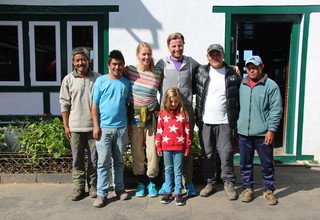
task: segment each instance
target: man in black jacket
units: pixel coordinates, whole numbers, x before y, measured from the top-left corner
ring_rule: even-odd
[[[208,47],[207,52],[208,65],[201,66],[198,70],[198,74],[196,74],[196,122],[199,129],[199,136],[203,154],[203,161],[202,165],[203,173],[208,184],[201,190],[200,195],[206,197],[214,193],[214,185],[217,180],[216,153],[219,154],[221,162],[221,178],[224,183],[224,189],[229,200],[235,200],[237,197],[234,187],[235,176],[234,172],[232,139],[233,137],[232,132],[235,127],[239,112],[239,88],[241,80],[233,69],[224,62],[224,50],[222,46],[218,44],[213,44]]]

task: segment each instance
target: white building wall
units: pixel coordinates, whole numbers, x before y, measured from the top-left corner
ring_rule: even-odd
[[[320,13],[312,13],[310,17],[310,26],[307,58],[306,79],[305,95],[304,118],[303,131],[302,154],[309,155],[315,155],[315,160],[320,160],[320,137],[319,133],[320,129],[320,85],[320,73],[319,69],[320,53],[320,33],[319,29],[320,21]]]
[[[195,0],[181,1],[163,0],[159,1],[151,0],[84,0],[80,1],[76,0],[71,0],[67,1],[63,0],[32,0],[28,1],[20,0],[1,0],[1,4],[44,5],[119,5],[119,12],[110,13],[110,34],[109,38],[110,50],[114,49],[118,49],[122,51],[125,57],[127,64],[137,64],[135,53],[137,44],[141,41],[146,41],[152,45],[154,54],[155,61],[168,54],[166,39],[169,34],[177,31],[183,33],[185,37],[185,54],[191,56],[202,64],[206,63],[206,49],[210,43],[219,43],[224,45],[225,33],[225,18],[223,13],[212,13],[212,6],[229,6],[268,5],[272,6],[281,5],[320,5],[319,0],[240,0],[201,0],[203,1]],[[319,98],[320,90],[319,81],[320,75],[318,69],[320,57],[320,34],[319,30],[320,22],[320,17],[319,13],[313,13],[311,17],[307,63],[307,71],[306,82],[303,136],[303,154],[310,155],[315,155],[315,159],[320,160],[320,136],[317,131],[320,131],[320,120],[319,113],[320,105]],[[58,113],[58,101],[51,109]],[[55,102],[53,94],[51,102]]]

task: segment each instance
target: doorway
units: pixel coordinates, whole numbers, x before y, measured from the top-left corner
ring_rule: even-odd
[[[268,74],[268,76],[276,82],[280,89],[283,102],[283,116],[279,127],[275,137],[274,148],[275,146],[275,155],[284,155],[286,151],[287,124],[288,112],[288,104],[289,90],[290,74],[289,70],[290,62],[290,57],[292,50],[292,31],[294,23],[301,18],[298,16],[268,15],[232,15],[231,30],[231,52],[230,63],[236,63],[244,74],[245,72],[245,60],[253,55],[259,55],[262,59],[265,67],[263,72]]]

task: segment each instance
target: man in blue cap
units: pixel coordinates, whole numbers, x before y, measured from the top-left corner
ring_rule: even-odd
[[[246,71],[248,76],[242,80],[240,87],[240,111],[237,125],[239,137],[240,157],[240,167],[241,179],[243,187],[243,191],[240,198],[242,202],[248,202],[252,201],[254,195],[253,184],[254,186],[253,175],[253,163],[254,151],[256,150],[259,156],[261,163],[261,170],[264,182],[264,189],[263,197],[267,204],[272,205],[276,205],[278,201],[274,194],[275,187],[274,186],[274,177],[275,173],[273,157],[273,144],[275,132],[277,131],[282,115],[282,101],[279,86],[265,74],[261,73],[264,67],[262,60],[259,56],[253,56],[246,60]]]

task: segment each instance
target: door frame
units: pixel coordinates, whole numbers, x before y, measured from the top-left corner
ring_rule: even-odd
[[[302,18],[298,21],[294,19],[292,30],[292,36],[290,48],[290,56],[289,60],[290,64],[290,69],[288,99],[287,121],[284,125],[286,128],[286,155],[296,155],[294,159],[298,160],[305,159],[313,159],[313,155],[302,155],[303,118],[304,108],[305,83],[306,79],[306,71],[307,51],[309,30],[310,16],[311,12],[320,12],[320,6],[213,6],[212,13],[225,13],[225,48],[226,54],[225,59],[228,64],[231,60],[231,42],[232,32],[234,29],[233,22],[232,22],[235,15],[251,15],[263,17],[263,15],[283,15],[283,17],[289,17],[293,15],[299,16]]]

